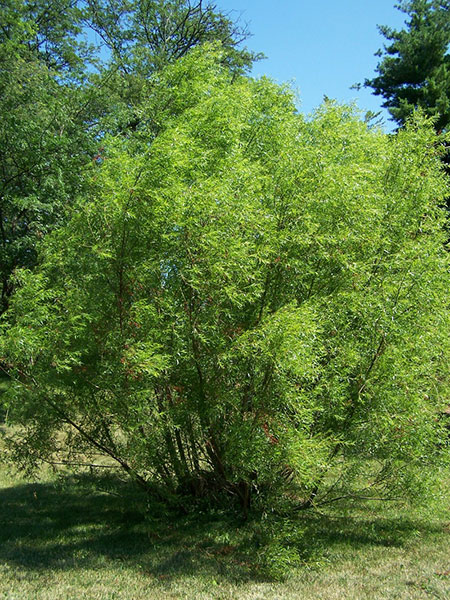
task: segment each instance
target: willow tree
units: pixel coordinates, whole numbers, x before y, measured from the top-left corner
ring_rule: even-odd
[[[156,77],[145,109],[150,121],[158,106],[159,128],[140,129],[138,137],[108,140],[105,161],[93,171],[90,194],[79,199],[69,223],[47,238],[36,272],[18,271],[16,292],[4,328],[0,354],[15,382],[9,392],[9,417],[17,426],[10,448],[11,458],[26,467],[45,461],[104,454],[146,488],[170,495],[226,490],[247,506],[254,491],[266,503],[285,498],[304,508],[348,494],[387,495],[418,486],[412,475],[439,460],[439,408],[444,405],[448,373],[448,254],[443,250],[441,200],[446,191],[434,131],[424,123],[415,122],[394,137],[369,129],[351,109],[327,102],[308,122],[296,112],[293,92],[270,81],[233,77],[220,61],[220,49],[208,47],[195,50]]]

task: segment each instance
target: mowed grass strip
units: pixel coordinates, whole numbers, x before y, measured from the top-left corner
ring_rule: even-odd
[[[354,600],[450,598],[450,516],[448,508],[448,477],[443,483],[442,490],[428,507],[413,510],[408,506],[399,507],[384,503],[371,504],[344,512],[337,506],[328,515],[301,514],[303,566],[296,568],[284,582],[270,582],[259,570],[256,558],[260,549],[258,539],[258,523],[254,521],[242,522],[235,516],[221,512],[208,512],[183,516],[143,513],[145,498],[127,484],[119,484],[111,479],[99,477],[43,474],[39,482],[30,482],[13,475],[3,465],[0,472],[0,598],[10,600],[93,599],[223,599],[350,599]]]

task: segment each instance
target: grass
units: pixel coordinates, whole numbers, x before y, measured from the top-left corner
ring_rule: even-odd
[[[294,570],[282,584],[267,580],[257,567],[255,557],[260,550],[259,526],[257,522],[241,522],[230,514],[219,512],[178,516],[149,513],[144,517],[141,510],[144,499],[128,485],[113,483],[107,478],[79,477],[67,474],[58,477],[44,472],[38,482],[27,481],[12,474],[3,466],[0,471],[0,599],[8,600],[87,599],[91,600],[230,599],[255,600],[308,599],[441,599],[450,598],[450,517],[444,494],[425,510],[379,504],[363,506],[344,515],[337,506],[329,515],[305,514],[298,518],[304,535],[300,550],[305,565]]]

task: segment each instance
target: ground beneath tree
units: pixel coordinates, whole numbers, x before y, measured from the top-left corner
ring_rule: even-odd
[[[444,494],[431,506],[413,511],[410,507],[368,506],[343,516],[338,513],[302,516],[305,535],[302,550],[305,564],[294,570],[284,582],[271,582],[258,568],[258,524],[253,521],[242,523],[236,517],[219,512],[188,515],[175,519],[149,513],[143,518],[141,498],[127,499],[127,486],[113,485],[109,480],[44,474],[39,482],[26,481],[10,474],[2,466],[0,483],[0,598],[28,600],[73,599],[105,600],[114,599],[253,599],[350,599],[354,600],[447,598],[450,587],[450,518]]]

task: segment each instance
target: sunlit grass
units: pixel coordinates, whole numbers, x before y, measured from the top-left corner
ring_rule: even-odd
[[[270,581],[256,560],[262,548],[261,521],[253,518],[244,523],[237,515],[219,511],[183,515],[165,514],[158,506],[143,514],[147,500],[127,484],[104,478],[64,476],[57,478],[49,472],[36,482],[26,481],[12,474],[3,466],[0,475],[0,598],[27,600],[78,598],[101,599],[236,599],[350,598],[354,599],[403,598],[447,598],[450,584],[450,515],[448,511],[448,491],[444,485],[431,506],[419,509],[382,504],[365,506],[343,512],[338,506],[326,515],[306,513],[298,517],[299,537],[299,553],[303,562],[281,583]]]

